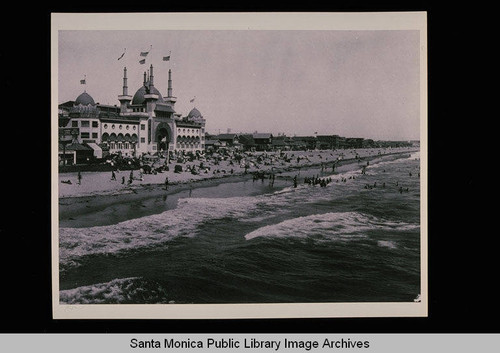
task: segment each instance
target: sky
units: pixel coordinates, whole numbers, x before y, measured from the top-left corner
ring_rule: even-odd
[[[61,30],[58,37],[58,103],[74,100],[85,90],[100,104],[119,105],[118,95],[122,94],[123,68],[127,67],[129,95],[133,95],[142,85],[144,71],[153,63],[155,87],[166,97],[167,91],[168,69],[172,70],[173,96],[178,98],[174,109],[184,117],[195,106],[206,119],[206,130],[212,133],[239,132],[259,132],[284,133],[289,136],[319,135],[334,134],[346,137],[370,138],[376,140],[418,140],[420,136],[420,53],[419,32],[414,30],[171,30],[164,31],[112,30]],[[140,52],[149,50],[145,65],[139,64]],[[170,61],[163,61],[162,57],[170,54]],[[79,84],[85,76],[87,85]],[[118,60],[124,51],[123,59]]]

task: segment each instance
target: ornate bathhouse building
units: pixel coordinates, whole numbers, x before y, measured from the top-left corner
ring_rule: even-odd
[[[172,96],[172,72],[168,71],[168,89],[164,97],[155,86],[153,64],[148,73],[144,72],[143,84],[133,95],[129,95],[127,80],[127,69],[124,67],[122,94],[118,96],[119,105],[106,105],[96,104],[93,98],[85,91],[74,100],[59,104],[59,135],[60,149],[59,154],[61,158],[77,161],[78,154],[100,158],[108,154],[119,153],[125,156],[136,156],[169,152],[190,152],[203,151],[205,147],[205,120],[199,111],[194,107],[185,118],[175,112],[176,97]]]

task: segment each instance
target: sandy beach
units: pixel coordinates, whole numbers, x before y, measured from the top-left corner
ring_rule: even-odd
[[[315,167],[323,165],[331,170],[333,163],[337,161],[337,166],[352,163],[361,163],[365,164],[370,160],[381,156],[407,154],[418,150],[418,148],[406,148],[368,149],[325,151],[288,151],[289,163],[278,157],[277,153],[266,153],[266,163],[259,164],[253,160],[263,153],[255,153],[248,159],[252,161],[246,175],[244,168],[237,164],[230,165],[228,160],[220,161],[218,165],[207,163],[210,168],[210,172],[194,175],[189,172],[174,173],[172,166],[169,171],[156,174],[142,174],[142,180],[138,180],[139,171],[134,171],[134,181],[128,186],[129,171],[122,171],[116,172],[116,180],[111,180],[111,172],[82,172],[81,184],[78,184],[77,173],[59,173],[58,178],[59,212],[60,227],[78,227],[88,225],[93,217],[99,215],[100,221],[95,225],[111,224],[121,219],[133,218],[143,212],[152,212],[145,209],[155,208],[155,203],[165,207],[165,202],[175,204],[177,198],[193,189],[219,185],[223,183],[229,183],[252,180],[254,172],[261,171],[268,173],[272,170],[278,180],[287,179],[286,172]],[[165,188],[165,180],[168,176],[169,183],[168,191]],[[185,165],[199,165],[198,160]],[[72,184],[62,183],[69,180]],[[123,176],[126,181],[122,184]],[[214,174],[213,170],[220,170]],[[232,168],[234,173],[229,173]],[[176,199],[173,195],[179,195]],[[131,202],[134,206],[130,207]]]

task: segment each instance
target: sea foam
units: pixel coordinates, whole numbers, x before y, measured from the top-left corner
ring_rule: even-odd
[[[249,240],[260,237],[285,237],[304,238],[313,237],[325,240],[347,241],[353,239],[367,237],[366,232],[372,230],[393,230],[404,231],[418,229],[420,225],[411,224],[403,222],[388,222],[379,218],[365,215],[357,212],[340,212],[336,213],[330,213],[318,214],[290,219],[284,221],[276,224],[261,227],[245,235],[245,239]]]
[[[61,264],[68,267],[78,266],[78,258],[88,255],[117,253],[129,250],[145,249],[167,243],[177,237],[193,237],[197,235],[197,226],[206,221],[228,217],[240,218],[250,214],[252,210],[258,206],[258,200],[254,198],[235,197],[233,198],[191,198],[179,199],[177,208],[153,215],[125,221],[114,225],[100,226],[85,228],[61,228],[59,234],[59,255]]]
[[[157,283],[149,281],[136,277],[116,279],[109,282],[95,284],[59,291],[60,303],[65,304],[109,304],[142,303],[162,303],[167,302],[167,296],[166,291],[162,286]]]

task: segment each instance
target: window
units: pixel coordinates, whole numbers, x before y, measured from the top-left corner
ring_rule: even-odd
[[[113,129],[115,129],[115,124],[114,124],[110,127]]]
[[[108,127],[108,125],[106,124],[104,124],[104,129],[107,129]]]
[[[128,149],[129,147],[129,145],[126,141],[124,144],[124,149]]]
[[[92,134],[92,138],[93,138],[97,139],[98,137],[98,133],[94,132]]]
[[[72,121],[72,125],[70,126],[74,127],[78,127],[78,121]]]
[[[122,125],[119,125],[119,129],[121,130],[122,129]]]
[[[88,121],[81,121],[81,127],[90,127],[90,122]]]
[[[89,138],[89,132],[81,132],[81,138]]]
[[[153,146],[153,150],[156,150],[157,149],[156,146]]]
[[[141,124],[141,130],[143,130],[144,132],[145,128],[145,124]]]
[[[110,142],[109,147],[111,148],[109,149],[114,149],[115,147],[115,143],[114,142]]]
[[[122,143],[120,142],[117,143],[117,148],[120,149],[122,149]]]
[[[93,121],[92,123],[92,127],[95,128],[99,127],[98,126],[98,122],[97,121]]]
[[[140,141],[141,143],[145,143],[145,137],[141,137]]]
[[[130,126],[128,125],[126,125],[126,130],[129,130]]]
[[[134,124],[133,128],[134,132],[136,130],[136,126]]]

